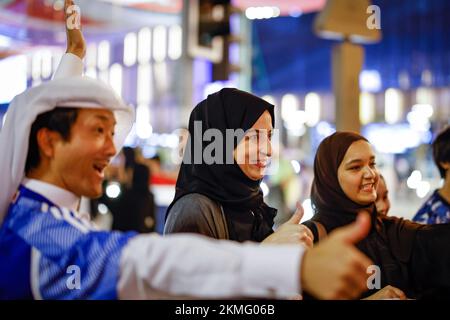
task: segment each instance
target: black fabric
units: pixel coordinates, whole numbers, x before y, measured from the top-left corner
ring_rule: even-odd
[[[443,299],[450,300],[450,224],[441,224],[437,225],[422,225],[418,231],[414,240],[414,247],[411,258],[411,275],[418,298],[427,299]]]
[[[155,209],[154,196],[149,190],[150,170],[146,165],[135,163],[133,166],[133,176],[131,189],[122,185],[123,192],[110,208],[113,215],[113,220],[112,229],[122,231],[136,231],[140,233],[144,233],[153,232],[155,228]],[[148,225],[150,221],[154,222],[152,226]]]
[[[195,107],[190,116],[189,123],[189,137],[176,185],[176,194],[167,211],[166,220],[173,204],[186,194],[197,193],[204,195],[218,202],[224,210],[231,240],[242,241],[261,241],[273,232],[272,228],[276,210],[267,206],[263,200],[263,195],[260,186],[261,181],[255,181],[247,177],[233,160],[233,151],[240,142],[239,138],[235,138],[233,143],[227,148],[224,142],[220,163],[207,164],[202,158],[201,164],[196,162],[196,146],[201,146],[202,153],[212,141],[203,141],[202,137],[207,129],[216,129],[220,131],[223,138],[227,136],[226,129],[242,129],[247,132],[267,109],[272,117],[272,126],[274,122],[274,106],[262,99],[248,93],[236,89],[226,88],[209,96]],[[201,123],[201,129],[195,126],[195,122]],[[226,159],[231,159],[233,163],[228,165]]]

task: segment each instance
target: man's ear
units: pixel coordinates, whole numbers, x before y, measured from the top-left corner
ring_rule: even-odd
[[[55,153],[55,147],[57,143],[61,140],[61,137],[59,133],[51,130],[47,128],[41,128],[37,133],[37,142],[39,149],[41,155],[46,157],[49,158],[53,158]]]

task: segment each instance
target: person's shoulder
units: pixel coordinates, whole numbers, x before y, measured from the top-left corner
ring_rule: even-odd
[[[220,207],[218,203],[212,199],[204,195],[197,193],[192,193],[184,196],[177,200],[171,208],[169,217],[173,216],[174,217],[181,218],[179,217],[199,218],[212,215],[218,211],[220,211]]]
[[[434,217],[436,209],[439,205],[441,203],[440,198],[440,196],[437,188],[428,198],[419,209],[412,219],[415,222],[421,223],[423,224],[434,223],[435,218]]]
[[[388,234],[406,237],[406,235],[414,236],[416,232],[426,226],[426,224],[413,220],[406,219],[402,217],[392,216],[382,216],[381,220],[384,225],[385,229]]]
[[[182,197],[176,201],[173,207],[173,208],[178,207],[183,207],[187,206],[195,208],[215,208],[215,209],[219,206],[217,202],[210,198],[202,194],[196,193],[191,193]]]
[[[439,189],[436,189],[432,196],[433,202],[433,206],[437,206],[446,208],[446,209],[450,210],[450,203],[439,193]]]
[[[214,234],[211,229],[220,214],[221,217],[221,212],[220,205],[208,197],[197,193],[193,193],[184,196],[175,202],[168,213],[164,233],[185,232],[191,232],[203,234],[209,236],[213,236]]]

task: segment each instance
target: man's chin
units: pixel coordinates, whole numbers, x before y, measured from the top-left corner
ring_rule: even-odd
[[[86,192],[83,193],[82,196],[91,199],[95,199],[100,198],[103,194],[103,192],[101,188],[98,190],[90,190]]]

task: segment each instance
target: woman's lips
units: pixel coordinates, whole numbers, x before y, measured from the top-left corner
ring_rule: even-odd
[[[255,164],[258,168],[262,169],[266,168],[268,166],[269,162],[267,161],[259,161]]]
[[[372,183],[370,184],[366,184],[362,186],[361,187],[361,191],[366,192],[373,192],[374,188],[374,184]]]

